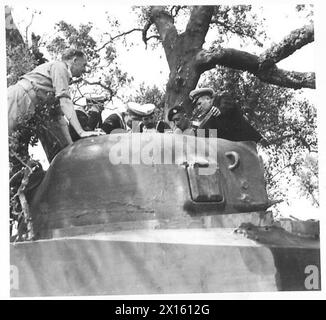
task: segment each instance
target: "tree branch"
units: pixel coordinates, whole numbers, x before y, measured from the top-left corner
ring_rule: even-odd
[[[148,38],[147,37],[147,33],[149,29],[153,23],[152,21],[147,21],[147,22],[144,27],[142,31],[142,39],[145,44],[147,50],[147,42]]]
[[[292,132],[291,134],[283,135],[283,136],[272,139],[266,139],[266,145],[264,146],[270,146],[274,144],[277,144],[282,141],[289,138],[293,137],[294,135]]]
[[[147,50],[147,44],[148,40],[152,39],[153,38],[158,39],[156,40],[160,40],[160,36],[156,35],[152,35],[148,37],[147,38],[147,33],[149,29],[153,23],[152,21],[148,21],[145,25],[142,31],[142,39],[145,44]]]
[[[157,29],[165,51],[167,59],[170,68],[171,70],[173,62],[172,60],[173,52],[173,48],[175,47],[178,37],[178,33],[176,28],[174,24],[174,21],[172,17],[168,12],[164,10],[164,7],[160,6],[152,6],[150,13],[150,19],[155,25]]]
[[[98,85],[100,86],[106,90],[108,90],[110,93],[111,97],[112,97],[114,93],[113,94],[113,90],[110,87],[105,85],[99,81],[95,82],[89,82],[88,80],[84,79],[84,83],[88,84],[89,85]]]
[[[25,38],[26,38],[25,40],[27,44],[28,42],[28,31],[33,22],[34,18],[34,13],[33,11],[30,23],[26,26],[25,31]]]
[[[249,53],[244,51],[228,48],[226,49],[219,47],[212,50],[201,50],[196,57],[196,62],[198,70],[202,73],[213,68],[218,65],[249,72],[258,77],[261,81],[276,85],[295,89],[306,88],[315,89],[315,72],[299,72],[282,70],[274,66],[266,70],[261,70],[260,67],[258,56]]]
[[[17,172],[10,178],[9,183],[10,184],[20,175],[22,175],[22,171],[25,169],[23,168],[21,169]]]
[[[170,14],[174,19],[177,16],[180,10],[185,8],[187,6],[183,6],[177,5],[179,6],[172,6],[171,11],[170,9]]]
[[[30,167],[28,163],[27,163],[22,159],[21,159],[20,155],[16,152],[12,150],[9,150],[11,156],[14,156],[24,167],[28,168],[29,171],[32,172],[32,168]]]
[[[187,36],[193,39],[192,47],[201,48],[205,40],[206,35],[208,31],[214,11],[214,6],[194,6],[191,13],[185,32]]]
[[[160,36],[154,35],[147,37],[146,41],[147,39],[147,41],[151,39],[155,39],[160,40]]]
[[[289,163],[287,164],[277,171],[273,176],[269,177],[269,180],[271,180],[275,178],[276,176],[284,171],[285,168],[286,170],[286,168],[291,166],[291,163]]]
[[[28,204],[26,196],[24,192],[26,187],[27,186],[29,181],[30,175],[33,172],[29,170],[29,167],[25,167],[24,170],[24,174],[20,187],[19,187],[17,192],[22,209],[23,213],[23,215],[27,228],[27,232],[26,237],[27,235],[27,240],[33,240],[34,236],[34,234],[32,220],[30,212],[29,204]]]
[[[263,45],[257,38],[254,34],[251,34],[244,29],[238,28],[234,28],[236,27],[231,24],[228,24],[224,21],[222,21],[217,18],[211,20],[211,23],[217,24],[216,25],[224,28],[224,29],[229,31],[240,36],[250,38],[254,40],[258,45],[262,47]]]
[[[261,70],[265,70],[270,67],[282,60],[293,54],[297,50],[310,43],[314,41],[314,28],[313,24],[309,25],[306,25],[299,29],[294,30],[279,43],[274,45],[259,56],[258,60]]]
[[[133,29],[132,29],[128,31],[122,33],[110,38],[110,40],[105,43],[99,48],[94,51],[97,52],[98,52],[103,49],[110,43],[114,40],[120,37],[125,36],[133,32],[138,31],[143,31],[143,29],[139,28],[135,28]]]

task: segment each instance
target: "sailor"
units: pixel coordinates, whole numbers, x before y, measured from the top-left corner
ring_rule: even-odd
[[[212,88],[200,88],[190,92],[189,97],[193,105],[192,120],[195,120],[200,127],[206,129],[216,129],[218,138],[234,141],[253,141],[258,142],[263,138],[258,131],[250,125],[243,115],[238,104],[233,99],[230,94],[226,93],[216,94]],[[205,119],[205,115],[209,114],[209,117]]]
[[[117,129],[135,132],[147,132],[151,131],[158,132],[163,132],[170,128],[165,122],[161,121],[156,122],[154,112],[156,108],[154,104],[141,104],[134,102],[128,102],[121,110],[111,114],[105,119],[103,123],[102,128],[106,133],[111,133],[112,131]]]
[[[141,120],[141,117],[136,114],[133,110],[136,108],[139,108],[139,104],[135,102],[129,102],[109,115],[103,122],[101,129],[108,134],[112,133],[127,132],[131,132],[133,128],[136,128]]]
[[[138,107],[136,104],[132,110],[137,116],[141,117],[142,121],[139,124],[139,126],[137,132],[151,132],[149,131],[164,133],[165,130],[169,130],[170,129],[169,125],[165,122],[161,120],[157,121],[155,121],[155,111],[156,107],[154,104],[146,103],[148,104],[139,105]]]

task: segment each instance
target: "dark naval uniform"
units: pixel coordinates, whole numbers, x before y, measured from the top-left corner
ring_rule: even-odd
[[[217,137],[220,138],[233,141],[253,141],[257,142],[262,139],[261,135],[244,117],[241,111],[239,106],[235,103],[231,97],[227,95],[223,95],[215,98],[213,104],[215,106],[220,110],[221,114],[217,117],[211,117],[205,124],[204,128],[213,129],[217,129]]]

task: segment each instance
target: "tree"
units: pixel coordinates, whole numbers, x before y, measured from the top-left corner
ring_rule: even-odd
[[[219,65],[237,70],[246,71],[264,82],[294,89],[305,88],[315,88],[315,72],[298,72],[279,69],[276,64],[304,46],[314,40],[314,30],[312,22],[299,29],[294,30],[279,43],[275,44],[258,56],[254,54],[239,50],[224,47],[223,43],[226,37],[235,34],[244,39],[249,40],[261,47],[265,34],[262,25],[257,16],[252,13],[252,6],[248,5],[236,6],[195,6],[191,7],[171,6],[154,6],[137,8],[142,28],[136,28],[130,31],[141,31],[143,40],[146,44],[151,39],[157,39],[163,46],[170,71],[169,79],[166,88],[166,110],[176,104],[183,104],[186,110],[190,110],[189,92],[195,88],[202,73]],[[204,49],[205,38],[208,32],[215,32],[216,40],[211,48]],[[188,15],[188,21],[183,32],[178,31],[176,20],[182,12],[184,20]],[[303,10],[302,6],[297,10]],[[150,31],[151,35],[147,36]]]
[[[17,82],[20,77],[27,72],[33,69],[37,64],[37,60],[34,55],[32,50],[28,47],[13,20],[10,7],[5,6],[5,17],[6,39],[6,43],[7,81],[7,86],[11,85]]]

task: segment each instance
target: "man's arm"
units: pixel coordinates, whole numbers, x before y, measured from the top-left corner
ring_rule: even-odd
[[[78,135],[82,138],[95,135],[99,135],[101,133],[94,131],[84,131],[80,124],[73,106],[71,99],[65,97],[61,97],[60,99],[60,103],[61,109],[63,113],[71,125],[75,130]]]

